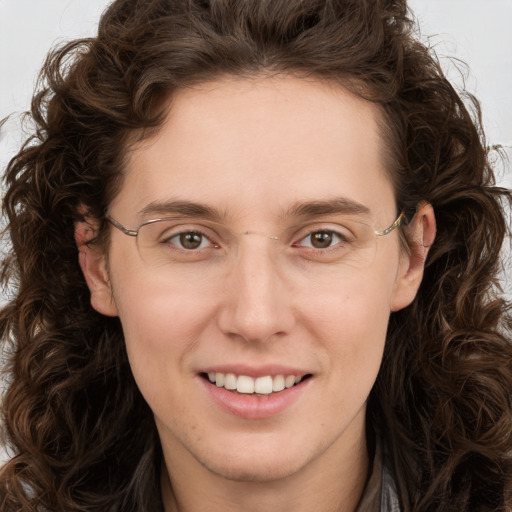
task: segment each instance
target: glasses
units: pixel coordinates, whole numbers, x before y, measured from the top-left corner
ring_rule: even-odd
[[[294,224],[276,236],[257,231],[232,232],[224,224],[207,220],[184,217],[168,217],[146,220],[135,229],[127,229],[107,213],[105,219],[124,234],[135,238],[140,257],[147,266],[162,273],[171,272],[193,263],[203,265],[203,271],[224,268],[231,268],[244,238],[252,235],[262,237],[271,241],[272,250],[296,267],[308,262],[312,265],[322,265],[326,268],[366,268],[373,263],[377,248],[377,241],[389,234],[404,222],[406,215],[403,210],[390,226],[382,230],[376,230],[356,215],[336,215],[326,220],[317,220]]]

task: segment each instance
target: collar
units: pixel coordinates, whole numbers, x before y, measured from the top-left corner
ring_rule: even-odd
[[[382,448],[381,443],[377,440],[373,462],[372,470],[362,495],[361,499],[355,512],[401,512],[395,481],[391,472],[386,463],[386,455]]]

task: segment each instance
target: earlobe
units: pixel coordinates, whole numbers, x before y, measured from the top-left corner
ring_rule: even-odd
[[[436,231],[436,224],[434,211],[431,205],[425,202],[421,202],[418,206],[416,213],[410,224],[406,229],[409,252],[403,255],[403,259],[395,286],[391,307],[391,311],[397,311],[408,306],[414,299],[421,283],[423,276],[426,259],[430,248],[434,242]]]
[[[83,273],[91,295],[91,304],[94,309],[100,313],[107,316],[118,316],[117,308],[113,297],[107,270],[106,255],[96,246],[87,242],[93,238],[95,233],[95,229],[94,225],[86,221],[77,223],[75,227],[75,239],[79,252],[79,263]]]

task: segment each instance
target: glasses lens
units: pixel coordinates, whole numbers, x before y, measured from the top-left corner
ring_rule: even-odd
[[[211,223],[187,223],[174,219],[161,219],[144,224],[139,230],[137,244],[142,259],[147,265],[156,269],[167,268],[171,270],[180,264],[215,260],[222,261],[227,265],[235,260],[229,255],[238,253],[236,247],[240,245],[243,236],[262,236],[270,241],[276,251],[283,255],[282,261],[291,266],[300,267],[300,261],[309,264],[308,271],[313,272],[322,268],[322,263],[326,271],[338,272],[344,269],[365,268],[372,264],[376,253],[377,237],[373,228],[353,218],[344,218],[331,222],[318,222],[291,227],[279,236],[270,236],[254,231],[249,231],[235,235],[228,234],[225,228]]]
[[[345,218],[333,223],[327,223],[323,225],[306,226],[302,228],[298,236],[299,240],[292,245],[299,250],[302,257],[311,261],[334,265],[338,268],[364,268],[371,264],[374,258],[376,250],[376,240],[375,231],[368,225],[352,218]]]

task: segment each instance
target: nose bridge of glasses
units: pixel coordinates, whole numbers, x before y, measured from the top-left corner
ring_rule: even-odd
[[[277,235],[272,235],[259,231],[251,230],[247,230],[240,233],[238,234],[241,236],[247,236],[254,235],[263,237],[269,239],[269,240],[278,241],[282,238],[281,237]]]
[[[245,258],[243,259],[254,257],[258,258],[263,257],[270,257],[272,261],[276,262],[275,257],[285,249],[283,245],[283,237],[279,235],[270,234],[264,231],[248,229],[243,231],[232,233],[231,243],[227,244],[234,250],[232,254],[236,259]]]

